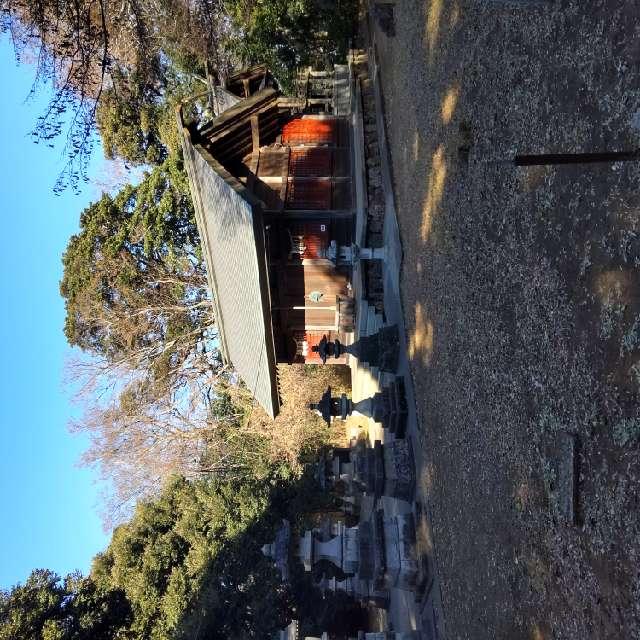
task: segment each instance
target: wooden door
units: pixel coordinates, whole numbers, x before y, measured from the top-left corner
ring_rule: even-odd
[[[285,268],[284,290],[281,294],[281,299],[288,310],[288,324],[290,329],[319,331],[336,329],[339,323],[339,317],[338,296],[342,296],[348,293],[346,276],[336,272],[332,265],[310,264],[301,265],[291,264]]]

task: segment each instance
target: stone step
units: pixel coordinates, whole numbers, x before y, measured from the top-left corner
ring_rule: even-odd
[[[367,335],[367,326],[368,312],[369,306],[366,300],[362,299],[359,304],[359,314],[358,321],[359,335]]]
[[[374,306],[369,306],[367,314],[367,335],[371,335],[377,332],[376,324],[376,311]]]

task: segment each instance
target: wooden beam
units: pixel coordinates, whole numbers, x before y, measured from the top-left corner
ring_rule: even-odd
[[[352,217],[355,215],[353,209],[346,209],[342,210],[332,209],[320,210],[287,209],[280,211],[268,210],[264,212],[267,216],[271,214],[280,218],[302,218],[339,219],[347,219]]]
[[[250,117],[253,148],[253,152],[255,153],[259,152],[260,146],[259,116],[255,114]]]
[[[289,165],[289,161],[290,151],[291,150],[287,149],[286,153],[283,154],[283,158],[281,168],[282,182],[280,192],[281,210],[283,210],[285,205],[286,200],[286,196],[288,185]]]
[[[259,152],[254,152],[251,157],[251,160],[248,166],[250,172],[247,181],[246,186],[253,192],[254,185],[255,183],[258,170],[259,162]]]

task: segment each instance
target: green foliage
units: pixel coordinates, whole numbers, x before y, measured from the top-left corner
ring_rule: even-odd
[[[204,84],[195,82],[196,72],[183,72],[180,67],[194,68],[196,64],[190,52],[176,52],[177,62],[169,58],[162,67],[162,73],[157,73],[158,81],[150,85],[135,72],[122,69],[112,72],[113,85],[102,92],[96,111],[96,121],[105,153],[108,158],[119,157],[132,164],[160,165],[170,156],[179,157],[182,151],[176,124],[176,107],[181,100],[202,90]]]
[[[78,574],[69,574],[63,582],[56,574],[48,570],[38,569],[33,571],[24,584],[19,584],[0,598],[0,640],[114,640],[127,637],[120,632],[130,623],[132,613],[122,591],[115,589],[99,589],[91,578],[84,578]]]
[[[166,156],[166,152],[160,142],[158,128],[155,123],[158,108],[152,104],[146,104],[134,99],[126,101],[112,89],[104,91],[98,106],[96,114],[97,125],[99,129],[105,154],[109,158],[120,157],[129,162],[139,164],[159,164]]]
[[[215,480],[188,481],[176,476],[166,486],[157,500],[140,503],[130,522],[117,528],[107,549],[96,557],[89,577],[70,574],[63,583],[58,576],[47,570],[35,570],[23,585],[18,585],[0,598],[0,640],[90,640],[112,639],[161,640],[203,638],[268,638],[272,632],[286,624],[291,614],[287,592],[269,561],[261,554],[260,545],[271,536],[274,522],[270,507],[270,485],[250,482],[222,482]]]
[[[268,513],[269,495],[264,485],[206,480],[190,483],[181,478],[174,478],[156,501],[139,504],[131,522],[116,529],[108,549],[94,560],[92,576],[104,589],[122,589],[133,609],[133,618],[129,631],[138,639],[194,638],[196,628],[202,638],[265,637],[288,617],[286,595],[273,570],[260,551],[260,539],[267,535],[271,524]]]
[[[297,67],[306,66],[323,67],[344,61],[349,38],[352,33],[357,7],[357,3],[352,0],[339,0],[335,2],[325,2],[321,0],[271,0],[249,5],[241,2],[235,4],[233,13],[235,20],[243,26],[242,36],[236,41],[235,46],[240,57],[249,63],[266,63],[286,90],[292,88],[293,74]]]
[[[178,336],[197,330],[208,323],[204,272],[199,257],[199,241],[185,173],[177,158],[170,158],[147,174],[137,187],[129,185],[114,197],[105,194],[81,214],[80,233],[72,237],[63,258],[64,273],[60,288],[66,304],[65,334],[70,344],[111,359],[120,358],[138,349],[172,341]]]
[[[59,577],[51,571],[45,570],[34,570],[29,577],[24,585],[17,585],[9,594],[4,594],[0,606],[0,620],[3,624],[0,628],[0,638],[8,640],[16,638],[23,638],[29,640],[38,638],[46,622],[60,614],[65,593],[59,582]]]

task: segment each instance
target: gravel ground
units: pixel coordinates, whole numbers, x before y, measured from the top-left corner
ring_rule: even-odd
[[[632,150],[640,146],[640,9],[631,1],[539,3],[446,0],[396,1],[396,36],[376,34],[404,259],[401,281],[410,353],[428,472],[422,480],[431,505],[448,638],[640,638],[640,511],[638,507],[640,468],[640,218],[640,166],[634,162],[604,165],[515,168],[509,161],[517,153]],[[575,433],[579,446],[578,523],[568,524],[560,512],[552,441],[558,432]]]

